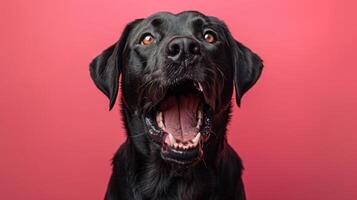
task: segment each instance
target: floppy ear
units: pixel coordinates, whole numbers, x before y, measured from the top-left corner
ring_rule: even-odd
[[[236,96],[236,102],[239,107],[240,105],[242,96],[254,85],[260,76],[263,66],[263,62],[260,57],[242,44],[236,41],[235,42],[233,56],[234,73],[234,77]]]
[[[143,19],[137,19],[126,26],[118,42],[117,42],[105,50],[90,63],[90,74],[92,79],[97,87],[108,97],[110,101],[109,106],[110,111],[113,107],[118,94],[119,78],[123,63],[123,53],[127,43],[127,39],[130,32],[136,24],[140,22]]]

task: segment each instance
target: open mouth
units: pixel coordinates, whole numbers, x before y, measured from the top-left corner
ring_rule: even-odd
[[[161,145],[161,155],[163,159],[180,164],[190,164],[199,161],[203,156],[204,151],[203,151],[205,142],[208,140],[211,130],[212,122],[212,110],[208,103],[205,102],[203,87],[199,82],[188,80],[172,86],[169,88],[164,99],[156,105],[148,115],[146,115],[145,120],[149,130],[149,134],[152,140],[160,145]]]

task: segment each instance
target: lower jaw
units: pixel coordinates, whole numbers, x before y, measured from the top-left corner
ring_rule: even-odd
[[[192,165],[198,163],[203,157],[203,152],[202,145],[198,145],[197,147],[187,150],[181,150],[175,149],[170,147],[165,144],[164,143],[161,149],[161,156],[163,160],[173,163],[181,165]]]

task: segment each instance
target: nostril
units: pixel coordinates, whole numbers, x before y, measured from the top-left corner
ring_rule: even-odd
[[[195,39],[188,37],[174,37],[168,44],[166,48],[166,52],[169,59],[175,62],[180,62],[184,59],[187,60],[191,60],[195,58],[197,56],[201,54],[201,50],[200,45]]]
[[[200,54],[200,48],[198,44],[196,43],[191,43],[189,47],[189,51],[191,54],[196,55]]]
[[[168,54],[171,56],[177,56],[175,55],[179,54],[180,50],[180,48],[179,44],[175,43],[173,44],[171,44],[168,49]]]

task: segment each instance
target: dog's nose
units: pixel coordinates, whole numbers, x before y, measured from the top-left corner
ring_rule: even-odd
[[[187,37],[176,37],[169,42],[167,46],[167,50],[168,58],[172,59],[174,61],[181,61],[185,59],[193,59],[195,55],[199,55],[201,53],[199,43],[195,40],[191,38]]]

